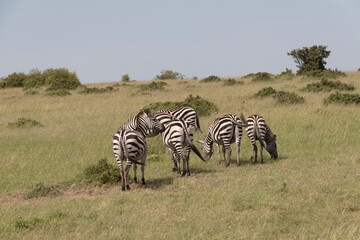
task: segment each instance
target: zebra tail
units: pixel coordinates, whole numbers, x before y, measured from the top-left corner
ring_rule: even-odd
[[[243,114],[244,113],[240,113],[240,118],[243,123],[244,124],[248,126],[249,125]]]
[[[135,164],[144,165],[145,165],[144,163],[140,162],[137,161],[129,158],[128,156],[128,152],[123,141],[122,140],[121,138],[120,140],[121,146],[123,150],[124,154],[126,158],[126,159]]]
[[[194,144],[190,142],[190,146],[191,148],[196,154],[203,162],[206,162],[204,158],[203,157],[200,152]]]
[[[196,122],[197,128],[202,134],[202,131],[200,127],[198,115],[196,113]]]
[[[254,126],[255,134],[259,141],[262,147],[265,147],[265,145],[261,137],[260,131],[258,127],[257,121],[254,121]]]

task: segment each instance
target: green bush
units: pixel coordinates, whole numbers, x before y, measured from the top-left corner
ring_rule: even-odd
[[[83,178],[85,182],[86,183],[100,186],[106,184],[114,184],[122,179],[121,178],[121,177],[119,168],[113,165],[108,163],[106,158],[100,160],[95,164],[88,166],[83,172]]]
[[[260,98],[264,98],[269,96],[273,96],[276,95],[277,91],[271,87],[268,87],[264,88],[258,91],[254,96],[255,97]]]
[[[158,90],[162,90],[166,89],[163,87],[168,84],[166,82],[158,81],[156,82],[152,82],[148,84],[139,85],[140,90],[143,91],[149,91]]]
[[[278,91],[273,97],[276,101],[277,103],[282,104],[300,104],[305,102],[305,99],[297,94],[292,92]]]
[[[130,80],[130,78],[128,74],[124,74],[122,77],[122,82],[129,82]]]
[[[319,82],[307,84],[304,88],[300,89],[303,91],[310,92],[320,92],[322,91],[327,92],[332,90],[345,91],[352,91],[355,89],[353,85],[346,84],[339,81],[333,81],[325,79],[323,79]]]
[[[45,84],[46,76],[39,71],[40,70],[35,69],[33,70],[31,70],[23,84],[23,86],[25,90],[31,88],[37,88],[42,86]]]
[[[244,81],[237,81],[234,79],[231,78],[224,80],[223,83],[224,86],[228,86],[239,85],[244,85]]]
[[[27,77],[27,75],[23,73],[15,73],[8,75],[1,83],[1,88],[19,87],[23,87],[25,81]]]
[[[69,95],[70,95],[72,94],[68,91],[63,89],[59,89],[57,90],[51,90],[45,95],[50,96],[58,96],[63,97]]]
[[[259,72],[255,74],[254,73],[252,81],[254,82],[263,81],[269,81],[273,80],[272,77],[273,76],[269,73],[265,72]]]
[[[80,94],[92,94],[107,93],[111,92],[116,91],[113,87],[109,86],[104,88],[100,88],[100,89],[95,87],[93,88],[89,88],[85,86],[83,86],[83,90],[79,91]]]
[[[205,83],[214,82],[218,82],[222,80],[217,76],[213,75],[210,76],[201,80],[200,81],[200,82]]]
[[[50,185],[46,185],[42,182],[38,182],[34,187],[33,190],[23,196],[24,199],[29,199],[37,197],[42,197],[49,196],[53,197],[58,196],[62,194],[55,186]]]
[[[19,118],[18,120],[14,122],[8,123],[8,127],[13,128],[20,128],[35,127],[33,126],[40,127],[44,127],[44,125],[39,122],[35,120],[24,118]]]
[[[360,104],[360,95],[358,94],[348,94],[334,93],[336,94],[332,94],[324,100],[324,104],[328,105],[329,104],[334,103],[347,104],[345,105],[352,104]]]
[[[170,109],[183,106],[188,106],[193,108],[197,112],[198,116],[207,116],[213,113],[219,112],[218,111],[218,107],[213,103],[198,96],[194,97],[190,94],[184,101],[180,102],[157,102],[151,103],[143,108],[148,108],[152,110],[166,109]]]
[[[176,79],[184,79],[185,76],[177,72],[175,72],[171,70],[162,70],[160,75],[158,75],[154,78],[157,80]]]
[[[64,68],[59,68],[61,69],[49,69],[45,71],[43,73],[46,77],[45,84],[49,86],[46,90],[50,91],[62,89],[68,89],[66,90],[75,89],[81,85],[81,84],[77,77],[75,72],[72,73],[68,71],[68,70]]]
[[[328,57],[330,55],[330,51],[326,50],[327,46],[318,45],[313,45],[312,47],[308,48],[309,47],[304,47],[301,49],[297,49],[290,51],[292,52],[287,53],[288,55],[293,57],[294,61],[297,65],[298,69],[297,74],[302,75],[314,72],[324,71],[326,63],[324,59]]]
[[[36,227],[41,227],[47,222],[43,219],[41,219],[36,217],[29,220],[25,220],[21,219],[16,221],[15,224],[15,229],[21,230],[26,229],[32,229]]]

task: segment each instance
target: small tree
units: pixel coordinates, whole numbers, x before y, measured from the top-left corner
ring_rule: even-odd
[[[297,74],[301,75],[325,70],[325,67],[326,63],[324,59],[328,57],[329,56],[331,51],[326,50],[327,46],[317,45],[313,46],[309,48],[308,47],[304,47],[301,49],[297,49],[290,51],[292,52],[287,53],[288,55],[293,57],[294,61],[297,65],[298,69]]]
[[[177,72],[175,72],[171,70],[162,70],[160,75],[157,75],[155,79],[159,80],[172,79],[184,79],[185,76]]]
[[[122,77],[122,82],[129,82],[130,80],[130,78],[128,74],[124,74]]]

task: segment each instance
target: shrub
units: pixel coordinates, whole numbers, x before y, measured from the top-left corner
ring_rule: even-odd
[[[163,90],[165,85],[167,85],[167,83],[166,82],[158,81],[156,82],[152,82],[148,84],[139,85],[140,90],[145,91],[162,90]]]
[[[46,95],[51,96],[58,96],[62,97],[65,96],[70,95],[72,94],[68,91],[63,89],[59,89],[57,90],[53,90],[49,91]]]
[[[333,90],[346,91],[352,91],[355,89],[353,85],[346,84],[339,81],[333,81],[325,79],[322,79],[320,82],[308,84],[302,89],[301,88],[302,91],[313,92],[329,91]]]
[[[1,86],[3,87],[1,88],[18,87],[23,87],[25,81],[27,77],[26,74],[22,73],[15,73],[8,75],[2,82]]]
[[[190,94],[184,101],[180,102],[157,102],[151,103],[143,108],[148,108],[152,110],[167,109],[169,109],[184,106],[188,106],[193,108],[197,112],[198,116],[207,116],[213,113],[219,112],[218,111],[218,107],[213,103],[198,96],[194,97]]]
[[[119,168],[113,165],[108,163],[106,158],[99,160],[96,164],[88,166],[83,172],[83,177],[86,183],[90,184],[99,185],[110,184],[114,184],[119,181],[121,180],[121,178]]]
[[[324,104],[328,105],[329,104],[334,103],[349,104],[360,104],[360,95],[358,94],[345,94],[337,93],[335,94],[331,94],[328,98],[324,99]]]
[[[306,102],[304,98],[300,96],[295,93],[291,92],[279,91],[273,97],[276,101],[277,103],[282,104],[298,104]]]
[[[40,182],[35,185],[33,190],[22,197],[25,199],[29,199],[37,197],[51,196],[53,197],[58,196],[62,194],[55,186],[50,185],[46,185],[42,182]]]
[[[267,87],[265,88],[264,88],[258,91],[254,96],[260,98],[269,97],[267,96],[272,96],[276,95],[277,91],[271,87]]]
[[[27,76],[26,80],[24,82],[23,86],[25,90],[31,88],[35,88],[43,86],[45,84],[46,76],[43,74],[38,69],[34,69],[30,71],[30,72]]]
[[[43,226],[45,224],[45,220],[36,217],[29,220],[25,220],[21,219],[16,221],[15,224],[15,229],[20,229],[18,230],[26,229]]]
[[[240,85],[244,85],[244,81],[237,81],[234,79],[230,78],[225,80],[224,81],[223,85],[226,86]]]
[[[254,82],[261,81],[271,81],[272,79],[272,75],[270,73],[264,72],[259,72],[255,74],[254,73],[252,81]]]
[[[184,79],[185,76],[177,72],[175,72],[171,70],[162,70],[160,75],[158,75],[154,78],[157,80],[176,79]]]
[[[292,52],[287,53],[288,55],[293,57],[294,61],[297,65],[298,69],[297,74],[301,75],[306,74],[310,72],[316,72],[325,70],[325,67],[326,63],[324,59],[328,57],[330,55],[330,51],[326,50],[327,46],[318,45],[313,45],[312,47],[308,48],[309,47],[304,47],[301,49],[297,49],[290,51]]]
[[[37,126],[38,127],[44,127],[44,125],[39,122],[35,120],[24,118],[20,118],[16,121],[11,123],[8,123],[8,127],[13,128],[24,128]]]
[[[80,94],[93,94],[106,93],[116,91],[113,87],[109,86],[104,88],[100,88],[100,89],[95,87],[93,88],[89,88],[85,86],[83,86],[83,90],[79,91]]]
[[[49,86],[46,90],[52,91],[50,90],[68,89],[66,90],[75,89],[82,84],[80,82],[77,77],[75,72],[70,72],[66,69],[65,68],[62,68],[58,69],[49,69],[45,71],[43,73],[46,77],[45,84]]]
[[[210,76],[199,81],[205,83],[214,82],[218,82],[222,80],[217,76],[213,75]]]
[[[122,77],[122,82],[129,82],[130,80],[130,78],[128,74],[124,74]]]

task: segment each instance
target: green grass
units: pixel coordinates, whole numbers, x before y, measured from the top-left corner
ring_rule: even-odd
[[[254,82],[249,78],[235,78],[245,85],[223,86],[223,82],[210,82],[205,85],[196,80],[187,79],[187,84],[167,81],[166,91],[158,91],[152,96],[136,94],[142,82],[131,82],[131,86],[120,86],[116,94],[73,94],[64,98],[35,95],[25,95],[21,89],[2,89],[0,96],[0,165],[0,239],[212,239],[359,239],[360,233],[360,140],[358,136],[360,120],[359,105],[322,104],[329,93],[302,93],[305,103],[290,105],[275,104],[272,98],[252,98],[259,90],[269,86],[269,82]],[[216,104],[219,112],[200,117],[200,124],[203,132],[194,132],[195,140],[204,139],[206,130],[214,118],[230,113],[249,115],[257,113],[263,116],[277,137],[279,159],[275,161],[264,151],[265,164],[250,164],[251,144],[245,133],[242,140],[240,156],[241,166],[237,168],[235,148],[233,144],[232,164],[226,168],[223,163],[218,165],[216,151],[208,163],[203,163],[193,152],[190,157],[191,177],[181,177],[172,172],[170,159],[159,136],[147,140],[148,146],[148,156],[145,168],[146,186],[130,181],[131,191],[121,192],[121,181],[114,184],[83,184],[77,180],[89,167],[98,165],[100,159],[106,159],[109,164],[117,166],[112,151],[112,136],[121,124],[147,104],[166,101],[183,102],[191,93]],[[296,92],[306,85],[301,77],[294,77],[291,81],[278,79],[270,83],[275,90]],[[6,124],[22,117],[42,122],[46,127],[20,128],[9,128]],[[341,81],[347,84],[353,84],[357,94],[360,86],[360,72],[350,72]],[[52,187],[61,191],[61,195],[47,195],[46,190]],[[105,88],[112,83],[86,85],[90,87]],[[24,195],[32,192],[36,193],[34,198],[24,199]],[[138,169],[138,179],[142,172]],[[134,175],[131,168],[130,179]]]

